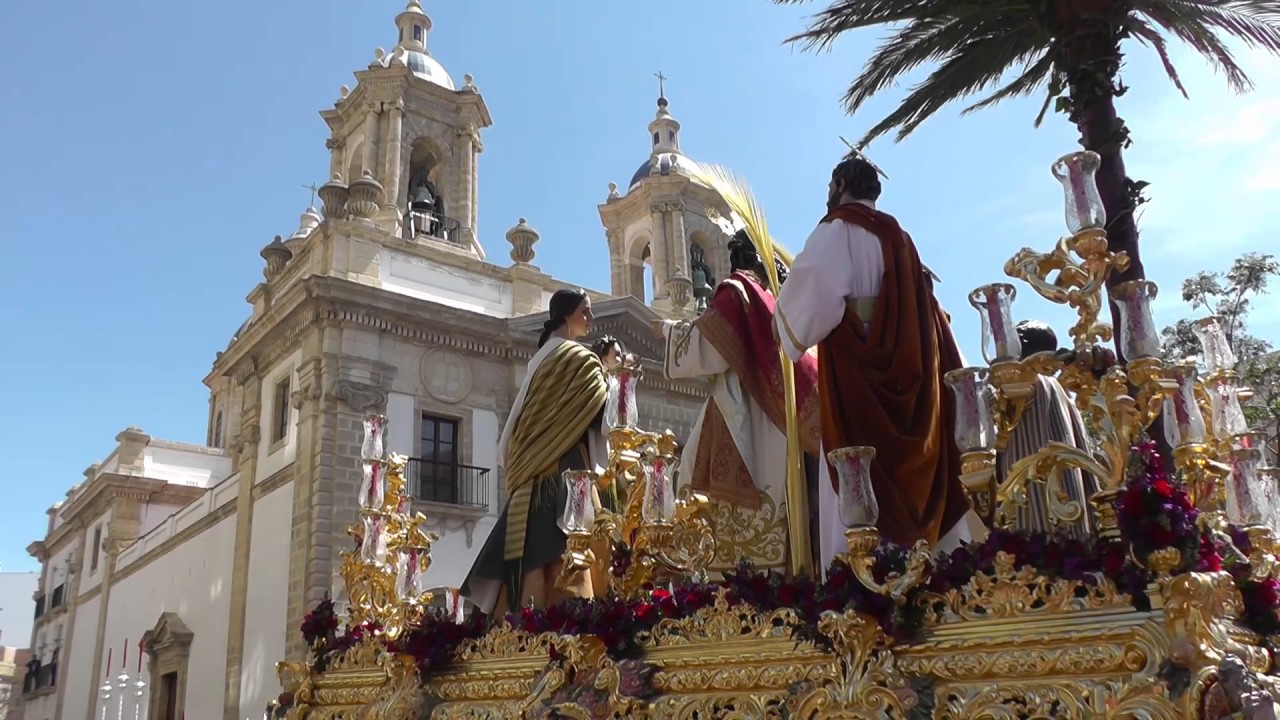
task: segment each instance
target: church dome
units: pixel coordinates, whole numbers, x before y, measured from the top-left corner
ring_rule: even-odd
[[[633,175],[628,186],[629,189],[636,187],[644,179],[653,174],[654,163],[657,162],[657,175],[669,175],[674,174],[692,178],[695,174],[697,163],[678,152],[664,152],[653,155],[642,163]]]
[[[392,52],[384,56],[379,62],[384,67],[406,66],[414,76],[450,90],[456,90],[453,80],[441,64],[427,53],[402,47],[398,47]]]

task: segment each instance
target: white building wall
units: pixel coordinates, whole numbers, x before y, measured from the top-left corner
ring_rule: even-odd
[[[74,633],[71,653],[61,662],[59,670],[59,682],[63,687],[63,717],[79,719],[86,716],[91,691],[101,685],[101,678],[91,678],[93,662],[93,653],[97,635],[101,595],[92,598],[77,607],[74,619]],[[29,720],[40,720],[53,717],[51,712],[42,716],[26,715]]]
[[[104,654],[111,650],[115,675],[123,664],[132,676],[137,670],[138,643],[144,632],[153,628],[163,612],[176,612],[194,634],[189,662],[185,712],[187,720],[221,720],[224,693],[235,519],[233,514],[154,560],[112,586],[104,637]],[[96,706],[95,717],[103,711],[100,699]],[[127,662],[120,663],[122,653],[127,653]],[[126,700],[126,715],[133,704]]]
[[[415,422],[416,400],[413,395],[392,392],[388,394],[387,409],[388,424],[387,429],[387,450],[392,453],[398,453],[410,457],[416,457],[417,451],[415,444]]]
[[[294,461],[297,449],[297,409],[289,402],[289,413],[288,430],[282,444],[278,447],[273,447],[272,430],[274,423],[275,394],[277,384],[286,376],[290,376],[290,394],[298,389],[297,369],[301,360],[301,352],[297,351],[281,362],[265,377],[261,388],[259,425],[261,434],[258,452],[256,481],[265,480]]]
[[[389,249],[382,249],[379,259],[379,279],[384,290],[489,316],[506,318],[513,315],[514,299],[509,283],[462,269],[448,266]]]
[[[286,627],[288,582],[290,523],[281,520],[292,514],[293,486],[292,481],[260,498],[254,503],[244,629],[239,717],[257,718],[267,703],[278,696],[280,688],[274,664],[285,656],[286,633],[295,630]]]
[[[147,446],[144,455],[144,473],[146,477],[181,485],[197,487],[209,487],[225,478],[231,471],[231,459],[226,455],[210,453],[152,444]]]
[[[100,586],[104,575],[107,562],[107,557],[100,541],[96,548],[93,543],[95,529],[101,529],[101,538],[105,539],[108,534],[108,526],[111,516],[111,512],[109,508],[86,526],[85,555],[81,564],[81,577],[79,583],[79,590],[82,595]],[[96,568],[93,564],[96,555]]]

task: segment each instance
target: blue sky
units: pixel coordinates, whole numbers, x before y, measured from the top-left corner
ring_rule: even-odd
[[[8,69],[0,135],[8,140],[0,181],[5,210],[0,256],[7,280],[0,285],[1,371],[8,385],[0,426],[0,449],[9,477],[0,541],[0,561],[6,571],[35,567],[23,548],[45,532],[45,510],[113,447],[114,434],[132,423],[164,439],[204,442],[208,397],[201,378],[249,309],[243,298],[262,277],[259,250],[276,234],[290,234],[310,196],[302,186],[326,180],[326,128],[318,115],[380,47],[393,47],[399,0],[168,3],[132,1],[81,4],[25,3],[6,8],[0,27],[0,66]],[[597,210],[610,181],[624,183],[649,153],[645,127],[653,115],[657,70],[666,73],[672,113],[682,122],[683,148],[693,158],[727,165],[750,181],[777,238],[796,251],[822,212],[827,174],[844,149],[836,136],[857,137],[901,96],[890,90],[854,119],[843,115],[838,99],[875,41],[875,34],[852,36],[827,55],[804,54],[781,44],[816,6],[776,7],[765,0],[707,0],[700,2],[533,3],[515,0],[425,3],[434,22],[429,49],[456,79],[471,72],[494,117],[480,161],[480,232],[491,258],[506,259],[505,231],[522,215],[542,233],[537,262],[547,273],[607,290],[609,264]],[[1129,172],[1153,183],[1141,225],[1148,274],[1166,287],[1157,308],[1162,323],[1186,314],[1176,297],[1179,280],[1194,270],[1224,268],[1238,252],[1274,246],[1280,154],[1280,63],[1258,56],[1242,58],[1264,91],[1235,98],[1196,57],[1174,53],[1192,97],[1183,101],[1141,49],[1132,46],[1121,109],[1134,133]],[[1063,230],[1060,191],[1046,168],[1058,155],[1076,149],[1072,128],[1055,116],[1039,132],[1030,125],[1039,103],[1030,99],[964,118],[952,110],[929,121],[905,143],[879,142],[870,153],[891,177],[882,202],[916,238],[925,259],[945,280],[939,290],[971,359],[978,357],[977,317],[963,297],[976,285],[1002,279],[1001,264],[1022,245],[1047,250]],[[1064,338],[1070,317],[1022,293],[1016,312],[1053,321]],[[1257,311],[1255,331],[1280,339],[1280,304],[1270,297]]]

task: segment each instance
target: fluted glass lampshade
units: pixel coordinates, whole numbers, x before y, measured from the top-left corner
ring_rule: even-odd
[[[827,457],[837,474],[838,486],[839,517],[846,527],[859,527],[874,526],[878,520],[879,510],[878,504],[871,481],[870,468],[875,456],[875,448],[865,446],[855,446],[833,450],[828,453]]]

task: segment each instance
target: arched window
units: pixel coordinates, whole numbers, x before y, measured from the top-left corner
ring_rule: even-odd
[[[223,413],[220,408],[215,414],[213,423],[212,434],[212,439],[211,446],[219,449],[223,449]]]

